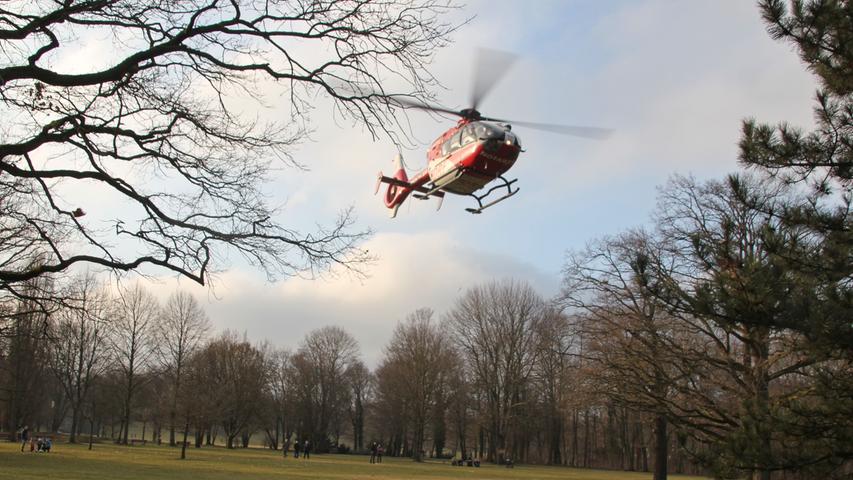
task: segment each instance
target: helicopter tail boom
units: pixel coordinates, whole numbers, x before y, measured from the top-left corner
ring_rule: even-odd
[[[428,189],[423,186],[429,178],[428,173],[426,170],[418,174],[410,182],[403,165],[402,160],[402,156],[399,154],[394,157],[395,172],[393,177],[386,176],[380,171],[377,178],[375,192],[377,194],[382,183],[388,184],[384,198],[385,205],[389,210],[390,217],[394,218],[400,206],[411,192],[419,192],[418,198],[427,198],[432,195],[443,199],[444,192],[435,192]]]

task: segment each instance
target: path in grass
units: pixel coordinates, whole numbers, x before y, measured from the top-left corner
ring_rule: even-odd
[[[433,461],[418,464],[408,459],[385,458],[382,464],[371,465],[365,456],[331,455],[313,455],[310,460],[287,458],[268,450],[250,449],[227,450],[220,448],[188,449],[188,460],[180,461],[178,448],[150,446],[138,447],[124,447],[104,444],[95,446],[93,451],[88,451],[85,445],[56,445],[50,454],[21,453],[19,445],[3,442],[0,445],[0,479],[40,480],[51,479],[84,480],[107,479],[148,480],[164,479],[175,480],[324,479],[407,479],[414,478],[437,479],[496,479],[591,480],[650,479],[652,474],[644,474],[537,466],[521,466],[511,469],[488,465],[479,468],[455,467],[443,462]],[[670,476],[670,478],[695,479],[699,477]]]

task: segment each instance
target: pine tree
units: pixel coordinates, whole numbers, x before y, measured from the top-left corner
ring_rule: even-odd
[[[802,282],[802,288],[788,298],[788,316],[779,318],[777,326],[807,335],[814,346],[841,353],[848,358],[853,354],[853,289],[853,237],[851,233],[851,210],[853,206],[853,2],[845,0],[796,0],[789,3],[782,0],[760,0],[759,6],[770,35],[775,39],[793,43],[807,68],[815,74],[818,81],[815,110],[816,130],[807,133],[786,123],[775,125],[760,124],[753,120],[744,121],[739,157],[745,165],[760,168],[771,175],[790,183],[806,183],[812,187],[809,202],[772,213],[780,215],[789,226],[808,229],[810,235],[797,245],[780,243],[774,252],[776,261]]]
[[[824,360],[810,374],[810,395],[789,399],[778,414],[783,436],[801,439],[801,458],[791,458],[788,467],[805,469],[826,478],[843,473],[853,458],[853,313],[853,242],[851,209],[853,205],[853,2],[845,0],[760,0],[759,9],[773,39],[793,43],[806,67],[815,75],[818,82],[814,112],[816,128],[810,133],[782,122],[775,126],[745,120],[740,145],[740,159],[745,165],[756,167],[788,183],[810,186],[808,201],[770,212],[780,218],[783,226],[803,232],[796,242],[783,241],[769,232],[764,242],[771,254],[769,259],[789,281],[791,289],[785,297],[770,327],[800,334],[806,339],[797,346],[804,355]]]

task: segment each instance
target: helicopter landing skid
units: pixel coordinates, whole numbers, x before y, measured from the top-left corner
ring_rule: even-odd
[[[413,193],[413,197],[419,200],[426,200],[434,196],[438,198],[438,202],[436,210],[440,210],[443,203],[444,193],[440,192],[431,191],[428,193]]]
[[[506,180],[503,176],[498,176],[504,183],[491,188],[484,194],[479,196],[472,193],[468,195],[472,197],[477,201],[479,208],[466,208],[466,211],[475,214],[480,214],[484,210],[516,194],[521,189],[517,188],[513,190],[511,186],[519,179],[514,179],[510,181]],[[482,200],[489,196],[492,192],[502,188],[506,188],[508,193],[488,203],[483,204]]]

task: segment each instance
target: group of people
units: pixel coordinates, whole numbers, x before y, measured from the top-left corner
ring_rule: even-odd
[[[20,431],[21,445],[21,452],[24,452],[26,447],[29,445],[29,452],[41,452],[46,453],[50,452],[52,445],[52,440],[48,437],[43,437],[31,438],[29,432],[28,426],[24,426]]]
[[[454,458],[451,462],[453,466],[462,466],[466,465],[470,467],[480,467],[480,458],[474,458],[470,455],[465,459],[456,459]]]
[[[311,444],[309,440],[305,440],[303,444],[296,440],[293,446],[294,454],[294,458],[300,458],[300,451],[302,454],[302,459],[310,459]]]
[[[376,463],[382,463],[382,456],[384,453],[384,447],[380,444],[374,441],[372,442],[370,447],[371,453],[370,462],[371,464]]]

